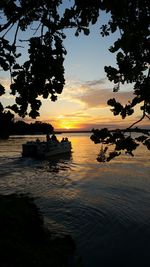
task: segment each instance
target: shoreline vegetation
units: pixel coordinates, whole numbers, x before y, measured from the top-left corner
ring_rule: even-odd
[[[28,123],[24,121],[20,120],[18,121],[14,121],[12,118],[8,120],[8,121],[3,118],[3,120],[0,116],[0,139],[7,139],[12,135],[38,135],[49,134],[56,133],[54,134],[71,133],[92,133],[92,132],[97,129],[92,129],[86,130],[82,129],[76,130],[78,129],[54,129],[54,127],[49,123],[42,122],[40,121],[36,121],[33,123]],[[136,127],[135,128],[115,129],[110,129],[109,132],[113,132],[117,131],[124,132],[136,132],[148,134],[150,131],[150,129],[148,128],[144,128],[144,129]]]
[[[93,129],[91,130],[62,130],[58,131],[56,130],[52,133],[57,134],[73,133],[92,133]],[[138,129],[140,128],[134,128],[132,129],[118,129],[122,132],[138,132],[136,133],[140,132],[139,133],[143,132],[141,133],[146,133],[146,134],[150,132],[150,129],[144,129],[146,128],[140,129],[142,128]],[[46,133],[44,132],[37,132],[33,133],[29,133],[29,135],[42,135]],[[112,130],[109,131],[111,132],[116,132],[116,129],[112,129]],[[14,133],[15,134],[10,134],[13,135],[18,135]],[[26,135],[24,134],[19,134],[22,135]]]
[[[69,130],[55,131],[54,130],[55,134],[70,133],[92,133],[93,129],[91,130]],[[147,133],[150,132],[150,129],[140,128],[140,129],[136,127],[137,128],[130,129],[126,128],[128,129],[118,129],[122,132],[143,132]],[[111,132],[116,132],[117,129],[113,129],[111,130],[109,131]]]
[[[34,199],[26,195],[18,194],[12,194],[10,195],[0,195],[0,233],[1,267],[31,267],[46,267],[53,266],[58,267],[69,266],[69,262],[73,256],[75,249],[75,243],[70,235],[60,236],[62,235],[53,236],[53,233],[45,227],[43,218],[37,206],[34,202]]]

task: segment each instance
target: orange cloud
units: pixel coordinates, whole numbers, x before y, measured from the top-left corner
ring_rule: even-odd
[[[10,79],[9,79],[6,77],[0,77],[0,83],[3,85],[6,90],[9,90],[10,86]]]
[[[137,108],[135,114],[136,115],[128,117],[124,120],[119,116],[114,116],[112,112],[110,111],[111,107],[107,105],[107,100],[111,98],[116,98],[116,100],[124,104],[129,103],[127,102],[133,98],[133,93],[128,90],[124,91],[120,90],[117,94],[113,92],[113,86],[104,79],[100,80],[88,81],[87,82],[75,81],[67,80],[63,93],[59,97],[58,102],[54,103],[55,110],[53,113],[51,110],[51,116],[49,119],[45,118],[56,128],[70,129],[89,129],[102,127],[109,127],[113,128],[130,126],[134,121],[136,121],[135,117],[141,114]]]
[[[128,101],[132,99],[133,95],[132,91],[121,91],[121,89],[118,93],[114,93],[113,90],[113,84],[111,89],[110,84],[110,83],[106,82],[105,78],[100,80],[97,80],[85,82],[77,82],[73,81],[67,82],[63,93],[62,95],[62,99],[66,99],[71,101],[81,103],[79,104],[85,107],[89,107],[87,108],[97,107],[101,108],[103,107],[107,107],[107,103],[108,99],[112,98],[116,98],[116,100],[121,102],[124,104],[128,103]]]

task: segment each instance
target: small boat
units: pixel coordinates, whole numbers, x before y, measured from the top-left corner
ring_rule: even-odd
[[[42,142],[38,139],[35,141],[29,141],[26,143],[22,145],[22,156],[25,157],[43,158],[47,158],[53,156],[61,155],[62,154],[71,153],[72,146],[70,141],[67,140],[59,142],[60,141],[55,141],[51,140]]]

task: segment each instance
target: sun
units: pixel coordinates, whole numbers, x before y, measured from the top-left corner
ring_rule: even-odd
[[[75,118],[70,118],[72,117],[67,118],[69,117],[64,115],[59,115],[57,118],[57,127],[54,127],[58,129],[71,130],[78,128],[77,122]]]
[[[61,129],[65,129],[68,130],[74,128],[74,124],[71,122],[66,121],[68,122],[65,121],[61,121],[60,126]]]
[[[66,126],[65,129],[69,130],[71,128],[68,126]]]

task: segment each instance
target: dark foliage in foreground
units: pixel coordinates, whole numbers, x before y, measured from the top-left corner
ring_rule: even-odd
[[[57,94],[61,93],[65,84],[63,62],[66,51],[63,45],[63,40],[66,36],[63,31],[64,29],[75,28],[75,35],[78,36],[82,32],[88,36],[90,32],[90,25],[97,23],[102,11],[110,14],[106,24],[101,26],[100,33],[103,36],[107,36],[119,30],[118,38],[109,49],[111,53],[117,53],[116,58],[118,69],[110,66],[104,67],[109,80],[115,83],[114,91],[119,91],[120,84],[129,83],[134,83],[134,90],[135,96],[132,101],[124,106],[118,103],[113,99],[109,100],[108,104],[112,106],[114,115],[120,114],[123,118],[130,115],[134,112],[133,108],[139,103],[143,112],[143,116],[147,116],[150,112],[150,75],[149,71],[150,57],[150,41],[149,37],[150,33],[149,29],[150,13],[150,4],[148,0],[140,0],[106,1],[96,0],[88,2],[75,0],[70,8],[66,8],[61,14],[60,10],[61,4],[65,2],[60,0],[51,1],[43,0],[34,2],[30,0],[28,1],[23,0],[17,1],[12,0],[8,1],[1,1],[0,9],[2,12],[0,31],[2,35],[0,39],[0,46],[1,50],[0,57],[0,63],[2,70],[11,72],[11,94],[16,95],[16,104],[11,108],[21,116],[23,117],[27,114],[27,110],[30,104],[31,109],[29,115],[34,118],[39,115],[38,111],[42,102],[37,97],[49,98],[54,102],[57,98]],[[21,64],[19,58],[23,55],[17,51],[22,51],[27,42],[28,48],[28,60]],[[24,40],[20,39],[20,32],[28,32],[28,39]],[[7,38],[7,33],[13,29],[12,34],[14,38],[10,42]],[[0,95],[5,94],[5,89],[1,84],[0,89]]]
[[[75,246],[74,242],[70,236],[68,236],[53,238],[52,234],[44,226],[43,219],[36,205],[34,204],[33,199],[23,195],[9,195],[5,196],[0,196],[0,249],[1,253],[0,266],[3,267],[31,267],[47,267],[52,266],[59,267],[68,266],[68,260],[70,255],[74,252]]]
[[[12,129],[13,121],[14,116],[13,115],[10,111],[5,111],[2,105],[1,104],[0,102],[0,139],[7,139],[9,137],[11,129]]]
[[[92,130],[93,134],[92,133],[91,140],[96,144],[103,144],[105,147],[100,153],[96,159],[100,162],[107,162],[120,155],[121,155],[122,151],[131,156],[134,156],[134,150],[140,145],[138,144],[142,144],[145,146],[150,150],[150,135],[148,130],[142,130],[138,129],[132,130],[131,129],[127,130],[122,130],[118,129],[113,131],[110,131],[106,128],[104,128],[100,130],[98,129]],[[133,132],[139,133],[139,136],[135,138],[130,134]],[[111,148],[109,152],[109,147]]]

